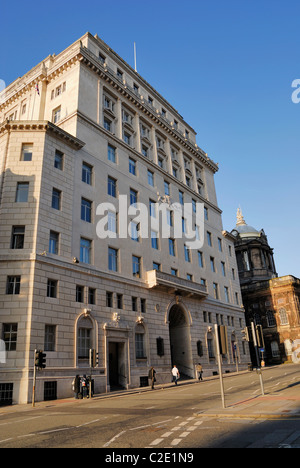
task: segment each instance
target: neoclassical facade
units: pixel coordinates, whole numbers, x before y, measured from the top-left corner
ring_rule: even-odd
[[[208,376],[217,370],[214,329],[214,323],[227,324],[230,347],[228,355],[223,357],[225,371],[234,371],[238,360],[241,368],[247,367],[250,352],[242,341],[241,330],[245,324],[233,237],[223,234],[221,211],[217,204],[214,177],[219,168],[197,144],[195,131],[166,100],[98,37],[88,33],[60,54],[50,56],[5,89],[0,98],[0,342],[5,348],[5,356],[0,361],[0,404],[30,402],[32,395],[33,361],[34,349],[42,349],[47,355],[47,369],[38,373],[37,400],[72,396],[71,383],[76,374],[90,374],[89,349],[97,351],[98,363],[92,372],[96,392],[108,392],[114,388],[131,388],[146,385],[149,366],[155,366],[158,382],[169,382],[172,363],[176,364],[183,375],[195,378],[195,367],[200,360]],[[175,236],[174,215],[170,206],[188,204],[192,207],[194,224],[196,205],[204,205],[203,243],[198,249],[189,248],[186,240]],[[142,226],[129,211],[138,204],[148,207],[151,231],[147,237],[139,235]],[[164,238],[154,220],[160,219],[157,204],[163,200],[169,208],[166,221],[170,228],[170,237]],[[127,195],[129,213],[127,236],[120,235],[124,228],[120,199]],[[107,203],[105,237],[101,228],[103,203]],[[181,220],[183,233],[188,229],[184,215]]]
[[[245,310],[247,325],[250,326],[252,322],[263,327],[264,340],[265,344],[264,350],[261,354],[261,358],[268,364],[278,364],[286,361],[295,362],[300,362],[297,351],[300,346],[300,280],[292,276],[278,277],[275,265],[273,251],[268,242],[267,236],[263,230],[259,231],[247,224],[240,210],[238,210],[237,223],[231,234],[234,238],[243,302]],[[252,360],[256,366],[256,358],[254,350],[250,345]]]

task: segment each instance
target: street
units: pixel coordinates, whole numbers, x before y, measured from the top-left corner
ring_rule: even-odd
[[[0,448],[103,448],[108,450],[129,449],[151,449],[153,453],[165,449],[178,449],[183,450],[201,448],[282,448],[300,448],[300,397],[299,393],[300,377],[300,365],[286,365],[263,371],[266,397],[261,397],[261,390],[258,375],[254,372],[224,378],[226,407],[223,411],[220,393],[220,384],[218,379],[182,384],[152,391],[114,396],[97,396],[92,400],[68,400],[38,403],[35,408],[28,406],[0,408]]]

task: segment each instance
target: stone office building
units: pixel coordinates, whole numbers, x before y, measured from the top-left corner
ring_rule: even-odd
[[[195,377],[195,366],[200,360],[208,376],[217,370],[213,324],[222,323],[228,326],[229,354],[223,357],[225,371],[234,371],[238,359],[241,368],[248,366],[249,352],[240,334],[245,322],[232,235],[222,232],[221,212],[217,202],[214,180],[218,167],[196,143],[196,132],[166,100],[98,37],[88,33],[58,55],[52,55],[6,88],[0,97],[0,336],[4,357],[0,361],[0,404],[30,402],[32,394],[34,349],[42,349],[47,355],[47,368],[38,374],[37,400],[72,396],[71,383],[76,374],[89,374],[89,349],[95,349],[98,354],[98,365],[93,371],[96,392],[107,392],[116,387],[130,388],[146,385],[149,366],[155,365],[158,383],[170,381],[170,370],[173,363],[188,377]],[[119,200],[127,194],[129,205],[140,203],[149,208],[149,218],[157,218],[156,207],[159,200],[182,205],[189,202],[194,209],[199,202],[205,205],[205,242],[201,249],[189,249],[184,240],[173,236],[173,212],[169,213],[170,236],[167,240],[154,228],[146,239],[139,236],[140,225],[131,218],[128,238],[117,235],[124,226],[120,223]],[[107,210],[107,231],[114,234],[105,239],[99,236],[99,206],[105,202],[110,204]]]

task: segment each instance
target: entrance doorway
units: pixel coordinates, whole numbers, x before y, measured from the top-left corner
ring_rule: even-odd
[[[169,326],[170,338],[171,354],[172,366],[176,365],[179,370],[180,374],[191,378],[195,378],[195,374],[192,356],[192,351],[190,329],[186,313],[180,305],[174,305],[169,312]]]
[[[109,342],[109,380],[110,390],[114,390],[119,389],[126,388],[127,378],[125,374],[125,343],[119,342]]]

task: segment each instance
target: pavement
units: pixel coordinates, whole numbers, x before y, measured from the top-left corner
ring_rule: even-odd
[[[254,419],[272,420],[289,419],[300,419],[300,395],[295,395],[295,391],[291,395],[281,392],[275,395],[269,393],[264,396],[254,396],[248,399],[226,404],[226,408],[222,408],[222,404],[216,408],[211,408],[195,413],[196,417],[203,418]],[[93,401],[125,397],[129,395],[152,392],[151,387],[145,387],[133,389],[115,391],[105,394],[97,394],[93,396]],[[35,407],[40,409],[70,404],[75,402],[73,398],[42,402],[37,402]],[[31,404],[25,405],[18,405],[3,407],[0,408],[1,414],[11,414],[15,412],[27,411],[32,409]],[[155,390],[163,390],[169,388],[175,388],[174,384],[171,383],[167,384],[159,384],[155,386]],[[199,384],[197,380],[191,379],[178,382],[180,386]],[[218,376],[208,377],[204,381],[219,380]],[[224,380],[238,374],[233,373],[223,376]],[[250,373],[247,371],[239,372],[239,375]],[[267,367],[264,372],[268,371]],[[83,402],[88,400],[80,400]]]

